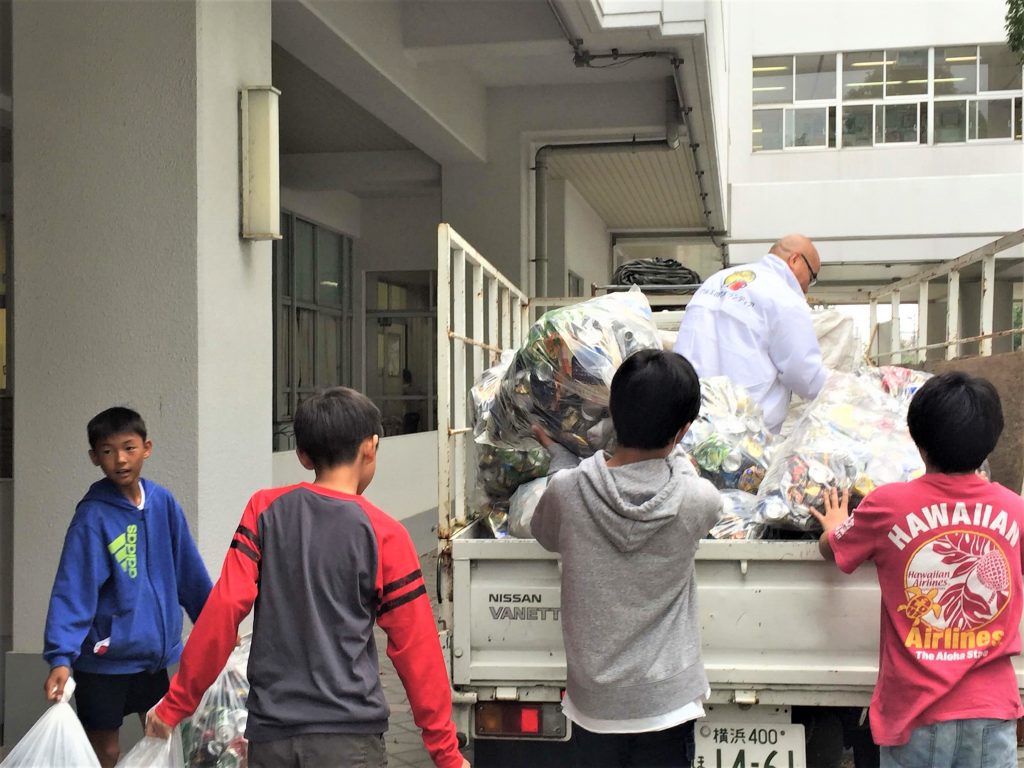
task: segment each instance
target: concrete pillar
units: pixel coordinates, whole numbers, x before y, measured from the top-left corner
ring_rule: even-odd
[[[239,240],[238,87],[271,83],[270,0],[123,3],[107,0],[38,3],[14,0],[13,23],[15,293],[19,302],[14,324],[17,393],[15,399],[13,652],[25,663],[9,664],[5,741],[12,744],[34,720],[44,668],[38,660],[48,597],[66,528],[78,499],[99,475],[87,458],[86,420],[113,403],[136,407],[147,421],[155,450],[144,474],[170,488],[182,504],[214,579],[248,495],[271,481],[272,298],[269,243],[252,244]]]

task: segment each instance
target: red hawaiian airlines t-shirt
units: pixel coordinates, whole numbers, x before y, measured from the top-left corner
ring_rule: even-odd
[[[871,702],[870,723],[875,742],[885,747],[906,744],[914,728],[940,721],[981,718],[1012,720],[1024,715],[1011,658],[1021,651],[1019,627],[1022,608],[1022,552],[1020,538],[1024,522],[1024,501],[1019,495],[975,475],[927,474],[913,481],[883,486],[870,494],[844,524],[828,536],[839,567],[848,574],[868,559],[875,561],[881,593],[879,676]]]

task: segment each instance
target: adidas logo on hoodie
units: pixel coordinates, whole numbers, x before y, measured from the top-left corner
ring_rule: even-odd
[[[108,544],[108,550],[114,557],[123,570],[133,579],[137,577],[137,526],[132,524],[127,527],[126,532]]]

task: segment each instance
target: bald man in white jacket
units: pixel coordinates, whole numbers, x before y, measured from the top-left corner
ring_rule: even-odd
[[[805,295],[817,279],[821,259],[812,242],[802,235],[789,235],[776,242],[762,260],[720,271],[706,280],[687,306],[673,349],[690,361],[701,378],[723,375],[747,390],[762,407],[768,428],[777,433],[784,422],[793,391],[807,399],[816,397],[827,377]]]

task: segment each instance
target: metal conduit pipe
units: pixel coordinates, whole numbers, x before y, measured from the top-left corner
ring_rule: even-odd
[[[627,140],[543,145],[537,150],[534,161],[535,181],[535,295],[542,298],[548,295],[548,270],[547,157],[556,153],[594,154],[627,153],[650,151],[673,151],[680,146],[678,126],[679,105],[673,100],[668,103],[668,116],[666,120],[666,138],[637,140],[635,136]]]

